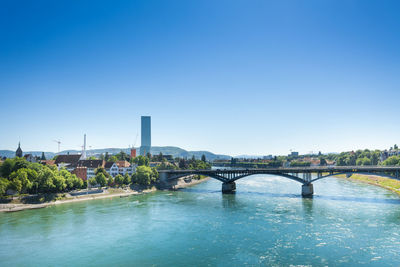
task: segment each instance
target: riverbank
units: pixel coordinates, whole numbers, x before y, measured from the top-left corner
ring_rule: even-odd
[[[144,191],[138,191],[130,189],[124,189],[120,188],[116,189],[105,189],[102,193],[90,194],[88,195],[84,194],[80,196],[73,196],[68,193],[63,194],[64,196],[60,199],[53,201],[35,204],[31,203],[14,203],[0,204],[0,212],[13,212],[20,211],[28,209],[36,209],[43,208],[54,205],[58,205],[60,204],[78,202],[90,200],[117,197],[126,197],[131,195],[154,192],[156,189],[154,186],[153,188],[142,190]]]
[[[178,179],[178,181],[176,185],[175,184],[173,188],[170,189],[173,190],[177,190],[179,189],[188,187],[196,185],[209,180],[211,178],[209,177],[204,177],[206,178],[196,179],[192,179],[188,180],[182,179]]]
[[[400,197],[400,181],[398,180],[388,178],[380,176],[375,175],[371,175],[353,174],[350,178],[346,178],[346,176],[344,175],[337,175],[336,177],[348,179],[365,183],[381,187],[391,191],[399,195]]]
[[[92,200],[99,199],[111,198],[116,197],[127,197],[133,195],[144,194],[154,192],[158,190],[154,185],[152,188],[144,189],[134,187],[132,188],[112,188],[104,189],[102,193],[88,194],[90,195],[83,194],[78,196],[74,196],[70,193],[58,194],[56,195],[55,200],[50,201],[41,203],[18,203],[18,201],[15,203],[0,203],[0,212],[13,212],[25,210],[30,209],[36,209],[43,208],[54,205]],[[188,180],[180,179],[175,187],[170,190],[174,190],[191,186],[207,181],[209,177],[197,180],[195,179]]]

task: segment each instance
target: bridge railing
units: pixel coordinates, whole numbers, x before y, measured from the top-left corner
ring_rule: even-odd
[[[314,171],[318,172],[325,171],[349,171],[353,172],[362,171],[393,171],[400,170],[400,166],[392,166],[373,165],[369,166],[320,166],[298,167],[289,167],[267,168],[242,168],[220,169],[196,169],[174,170],[159,170],[159,172],[176,173],[181,173],[204,172],[242,172],[251,171],[255,172],[266,171],[295,172],[307,172]]]

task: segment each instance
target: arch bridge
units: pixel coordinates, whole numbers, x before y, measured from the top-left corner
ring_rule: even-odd
[[[264,174],[280,176],[293,180],[302,184],[302,196],[310,196],[314,194],[313,186],[313,182],[328,177],[336,175],[344,174],[348,177],[355,173],[362,174],[374,174],[398,180],[400,180],[400,166],[336,166],[334,167],[299,167],[277,168],[249,169],[226,169],[204,170],[161,170],[159,171],[161,183],[167,186],[171,184],[171,182],[180,178],[196,175],[203,175],[213,178],[222,182],[222,192],[226,193],[231,192],[236,190],[236,186],[235,181],[251,175]]]

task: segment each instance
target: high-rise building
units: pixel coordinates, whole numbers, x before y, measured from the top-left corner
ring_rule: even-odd
[[[141,119],[141,140],[140,155],[144,156],[148,153],[150,153],[151,145],[151,117],[149,116],[142,116]]]

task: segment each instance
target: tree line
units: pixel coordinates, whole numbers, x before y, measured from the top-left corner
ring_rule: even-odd
[[[136,172],[132,175],[126,174],[123,176],[119,174],[113,177],[108,173],[106,171],[103,167],[100,167],[95,170],[95,177],[89,179],[89,184],[92,186],[99,186],[103,187],[105,186],[116,187],[120,187],[126,185],[134,184],[144,186],[149,186],[153,184],[157,184],[159,181],[159,176],[156,168],[149,167],[147,162],[147,165],[140,165],[136,168]]]
[[[5,195],[8,189],[17,193],[24,194],[53,193],[65,192],[70,190],[86,188],[86,182],[79,178],[75,175],[64,169],[58,171],[56,166],[48,166],[37,163],[32,163],[27,161],[23,158],[17,158],[7,159],[0,165],[0,195]]]

